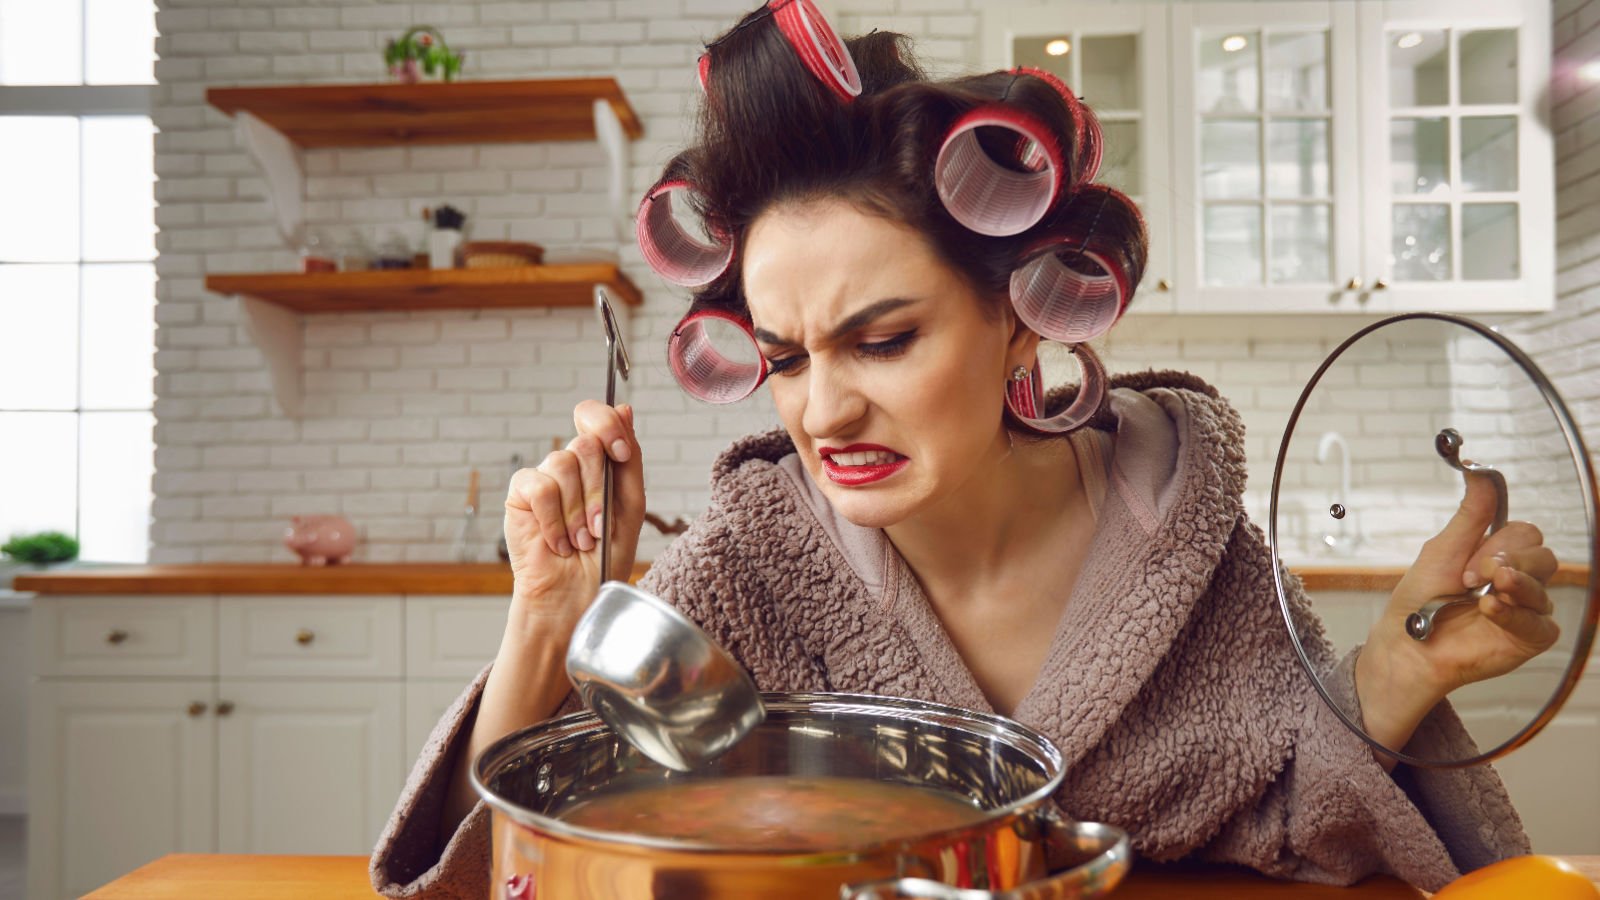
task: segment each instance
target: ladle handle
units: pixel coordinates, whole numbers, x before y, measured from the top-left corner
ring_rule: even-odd
[[[1458,431],[1446,427],[1435,437],[1435,450],[1448,465],[1463,473],[1483,475],[1489,478],[1496,495],[1495,513],[1488,532],[1491,536],[1503,527],[1508,519],[1508,487],[1503,473],[1488,465],[1462,461],[1458,455],[1464,440]],[[1435,617],[1446,608],[1461,605],[1474,604],[1493,590],[1492,580],[1463,594],[1441,596],[1429,601],[1405,619],[1405,630],[1414,640],[1424,641],[1432,634]]]
[[[616,376],[620,373],[625,380],[629,377],[631,365],[608,294],[604,286],[596,284],[594,298],[605,339],[607,356],[605,404],[609,407],[615,407]],[[611,580],[611,546],[613,511],[614,471],[611,458],[607,453],[603,459],[603,488],[601,522],[601,533],[597,536],[600,546],[600,583]]]
[[[843,900],[890,900],[894,898],[925,898],[933,900],[1085,900],[1107,894],[1121,881],[1131,865],[1130,839],[1123,829],[1101,823],[1069,821],[1052,812],[1045,816],[1045,843],[1055,852],[1064,853],[1083,861],[1038,880],[1004,891],[962,888],[925,878],[902,878],[842,887],[840,895]]]

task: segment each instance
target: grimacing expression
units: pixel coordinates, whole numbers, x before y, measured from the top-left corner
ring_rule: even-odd
[[[1008,306],[989,306],[962,274],[945,263],[918,231],[888,218],[864,212],[842,199],[777,205],[757,218],[748,232],[742,262],[743,283],[758,343],[772,370],[767,382],[778,412],[810,477],[844,518],[863,527],[886,527],[960,499],[1004,456],[1008,445],[1002,426],[1004,379],[1016,365],[1031,365],[1036,338],[1016,325]]]

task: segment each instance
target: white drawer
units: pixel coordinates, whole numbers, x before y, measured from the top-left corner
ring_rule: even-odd
[[[215,598],[206,595],[79,596],[39,595],[33,605],[34,669],[40,676],[211,676],[215,666]]]
[[[496,595],[427,596],[411,595],[406,598],[407,677],[457,679],[460,684],[472,678],[496,656],[504,631],[510,602],[509,597]]]
[[[219,601],[219,636],[220,674],[224,677],[277,676],[325,676],[370,678],[399,677],[401,673],[402,627],[401,599],[396,596],[322,596],[318,595],[250,596],[223,596]]]

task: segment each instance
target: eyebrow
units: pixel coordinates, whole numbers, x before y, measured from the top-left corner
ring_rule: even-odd
[[[909,298],[889,298],[872,303],[850,315],[833,327],[826,337],[827,341],[832,341],[861,328],[874,320],[895,310],[914,304],[919,301]],[[754,335],[760,342],[782,346],[795,346],[796,342],[757,327],[752,330]]]

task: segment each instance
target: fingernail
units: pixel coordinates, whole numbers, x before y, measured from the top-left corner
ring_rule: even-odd
[[[1497,567],[1509,567],[1509,560],[1505,553],[1498,553],[1493,556],[1493,560]]]
[[[558,556],[567,557],[571,555],[573,551],[573,547],[566,537],[562,537],[559,542],[557,548]]]
[[[593,536],[586,530],[580,528],[576,533],[575,541],[580,550],[585,551],[593,550],[595,544]]]
[[[626,462],[630,454],[630,449],[625,441],[621,439],[617,439],[612,444],[613,458],[619,462]]]
[[[1463,582],[1466,587],[1471,588],[1476,588],[1482,584],[1482,578],[1478,575],[1476,571],[1468,570],[1463,573]]]
[[[591,534],[597,537],[601,535],[604,529],[603,522],[603,514],[598,512],[594,514],[591,525]]]

